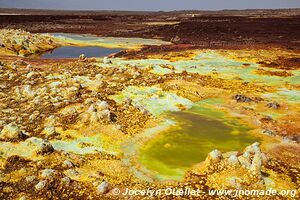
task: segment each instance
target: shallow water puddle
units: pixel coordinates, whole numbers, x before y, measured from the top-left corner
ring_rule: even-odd
[[[148,172],[156,178],[161,180],[168,179],[180,179],[183,177],[185,170],[195,164],[205,160],[209,152],[215,149],[219,149],[223,152],[241,150],[246,147],[246,146],[260,140],[248,133],[251,129],[234,118],[232,118],[221,112],[211,110],[205,107],[195,106],[190,111],[180,112],[175,112],[167,114],[167,117],[175,121],[177,124],[161,132],[154,138],[145,144],[140,150],[139,162],[146,168],[145,171]]]
[[[60,47],[53,50],[54,51],[47,52],[40,57],[43,58],[77,58],[82,54],[83,54],[87,57],[101,57],[108,56],[108,55],[122,51],[124,49],[118,48],[109,48],[94,46],[63,46],[65,47]]]

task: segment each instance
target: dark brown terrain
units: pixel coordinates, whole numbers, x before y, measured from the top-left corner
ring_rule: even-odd
[[[0,9],[0,28],[20,28],[34,33],[49,32],[84,33],[95,34],[101,36],[139,37],[150,38],[161,38],[168,41],[172,41],[178,44],[188,44],[183,47],[186,48],[192,46],[192,48],[224,48],[237,49],[247,47],[258,47],[261,45],[265,47],[282,47],[295,50],[299,50],[300,34],[300,9],[276,10],[255,10],[233,11],[227,10],[218,12],[214,11],[142,12],[92,11],[52,11],[26,10]]]

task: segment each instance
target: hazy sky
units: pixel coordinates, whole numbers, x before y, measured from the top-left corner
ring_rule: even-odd
[[[55,9],[69,9],[92,10],[165,10],[163,11],[172,10],[209,10],[232,9],[240,9],[263,8],[300,8],[300,0],[0,0],[0,8],[32,8]]]

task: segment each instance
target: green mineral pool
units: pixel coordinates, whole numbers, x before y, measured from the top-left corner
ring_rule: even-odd
[[[165,130],[159,133],[142,147],[141,148],[139,154],[139,161],[145,169],[144,170],[149,173],[157,179],[164,180],[168,179],[179,180],[183,177],[186,170],[195,164],[205,160],[209,152],[215,149],[218,149],[223,152],[242,150],[248,145],[260,140],[248,132],[251,130],[247,125],[242,123],[239,119],[231,117],[223,112],[214,110],[204,106],[199,105],[194,107],[189,111],[168,113],[166,117],[175,121],[176,125],[172,126]]]

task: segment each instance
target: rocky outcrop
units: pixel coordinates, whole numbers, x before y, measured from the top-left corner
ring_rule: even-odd
[[[25,136],[24,135],[19,127],[14,123],[9,123],[11,124],[5,125],[0,134],[0,139],[3,140],[16,140],[20,139]]]
[[[261,172],[262,168],[262,163],[266,160],[261,151],[258,143],[255,143],[245,148],[244,152],[232,152],[223,154],[218,150],[214,150],[209,153],[205,161],[199,165],[197,169],[195,169],[196,173],[207,177],[207,185],[212,188],[223,189],[236,188],[234,189],[257,188],[264,188],[264,180]]]
[[[59,43],[52,36],[44,34],[32,34],[28,32],[22,30],[2,29],[0,31],[0,49],[5,50],[3,51],[11,54],[22,55],[28,55],[48,51],[55,48],[59,46]]]
[[[108,122],[112,122],[114,120],[113,116],[114,116],[112,112],[109,109],[109,104],[105,101],[98,101],[94,103],[92,102],[87,102],[85,103],[90,104],[87,110],[82,114],[81,115],[81,121],[85,123],[96,123],[102,121]]]

